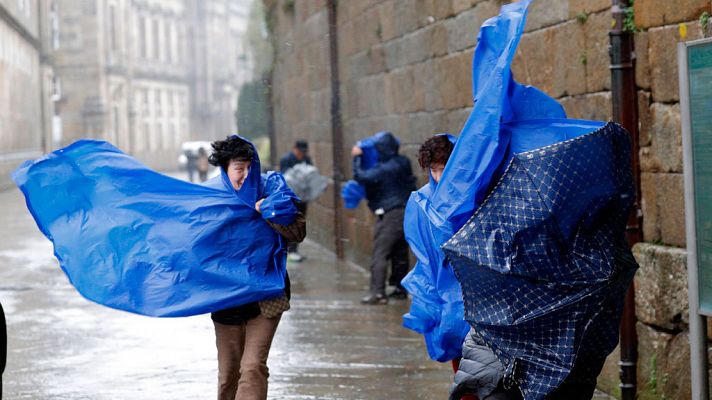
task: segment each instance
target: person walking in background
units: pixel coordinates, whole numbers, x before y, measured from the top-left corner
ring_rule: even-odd
[[[312,161],[308,154],[308,142],[300,139],[295,142],[294,146],[291,151],[283,155],[280,159],[280,172],[284,173],[291,168],[300,163],[306,163],[312,166]]]
[[[283,312],[289,309],[290,286],[289,277],[285,274],[285,290],[283,296],[263,301],[255,302],[214,312],[211,316],[215,327],[219,377],[218,400],[262,400],[267,398],[268,375],[267,359],[273,338]],[[261,207],[272,194],[269,188],[280,187],[273,180],[282,180],[281,184],[286,185],[280,174],[268,174],[260,176],[259,158],[253,145],[240,137],[234,136],[225,140],[213,142],[213,153],[210,157],[211,164],[220,167],[239,197],[242,191],[247,198],[256,190],[255,212],[262,214]],[[288,242],[299,242],[303,240],[306,232],[306,223],[304,217],[294,205],[295,220],[289,225],[283,226],[264,220]]]
[[[280,159],[280,172],[284,174],[285,173],[296,165],[302,163],[312,165],[312,161],[308,154],[308,142],[300,139],[296,141],[291,151],[283,155]],[[288,245],[288,260],[296,262],[301,262],[304,258],[298,251],[298,243],[294,242],[290,242]],[[302,208],[302,211],[306,216],[308,203],[304,200],[301,204]]]
[[[380,136],[375,143],[375,147],[378,152],[378,162],[369,169],[363,169],[361,164],[363,152],[360,147],[354,146],[352,150],[354,179],[365,187],[369,207],[377,217],[374,233],[371,267],[370,293],[360,301],[364,304],[388,304],[388,298],[385,293],[388,264],[390,260],[392,268],[390,282],[396,286],[395,292],[391,293],[392,297],[404,299],[407,295],[400,282],[407,273],[409,266],[409,255],[403,229],[404,208],[410,194],[415,188],[415,180],[409,159],[398,154],[399,146],[398,140],[389,132]]]
[[[3,386],[2,383],[2,375],[4,371],[6,365],[7,351],[7,332],[4,311],[0,303],[0,400],[2,397]]]
[[[190,182],[195,182],[194,178],[196,170],[197,154],[184,143],[182,150],[183,154],[185,158],[186,168],[188,174],[188,178]]]
[[[195,162],[195,167],[198,173],[199,179],[200,182],[204,182],[207,180],[210,167],[207,151],[204,147],[199,148],[197,158]]]

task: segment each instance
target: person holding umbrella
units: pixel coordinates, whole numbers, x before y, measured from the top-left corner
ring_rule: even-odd
[[[301,139],[295,141],[295,143],[291,151],[283,155],[280,159],[279,167],[282,174],[287,174],[289,170],[293,168],[297,165],[303,163],[308,165],[312,165],[312,161],[309,155],[309,150],[308,141]],[[305,258],[298,252],[298,243],[290,242],[288,245],[288,260],[295,262],[301,262]],[[308,207],[308,202],[303,200],[300,207],[302,207],[301,211],[306,215]]]

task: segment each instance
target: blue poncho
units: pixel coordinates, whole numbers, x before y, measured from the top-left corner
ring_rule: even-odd
[[[283,240],[264,220],[286,225],[293,222],[297,211],[293,202],[296,198],[278,172],[261,176],[259,158],[255,155],[243,187],[236,193],[224,173],[200,186],[159,174],[104,141],[82,140],[34,161],[25,162],[13,174],[13,179],[25,196],[27,205],[39,228],[54,245],[55,254],[70,281],[83,296],[102,305],[143,315],[169,317],[201,314],[278,296],[283,293],[286,261]],[[254,208],[256,201],[264,197],[260,215]]]

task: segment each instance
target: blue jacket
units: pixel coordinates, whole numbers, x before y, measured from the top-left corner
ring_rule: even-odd
[[[405,206],[411,192],[415,190],[415,178],[408,158],[398,154],[398,142],[392,134],[388,133],[379,138],[375,145],[379,155],[379,160],[374,166],[368,169],[362,169],[362,156],[356,156],[353,160],[353,167],[354,179],[366,188],[366,196],[369,208],[374,211],[382,207],[386,211]]]

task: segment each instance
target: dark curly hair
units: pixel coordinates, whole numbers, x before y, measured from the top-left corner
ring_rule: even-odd
[[[439,136],[434,136],[425,141],[421,146],[418,153],[418,161],[421,168],[426,169],[435,164],[446,164],[454,147],[454,144],[450,142],[447,136],[443,135],[437,135]]]
[[[231,160],[244,161],[251,161],[255,155],[255,151],[252,145],[245,140],[237,136],[230,136],[223,140],[216,141],[211,144],[213,151],[209,158],[209,162],[215,166],[219,166],[224,170],[226,170]]]

